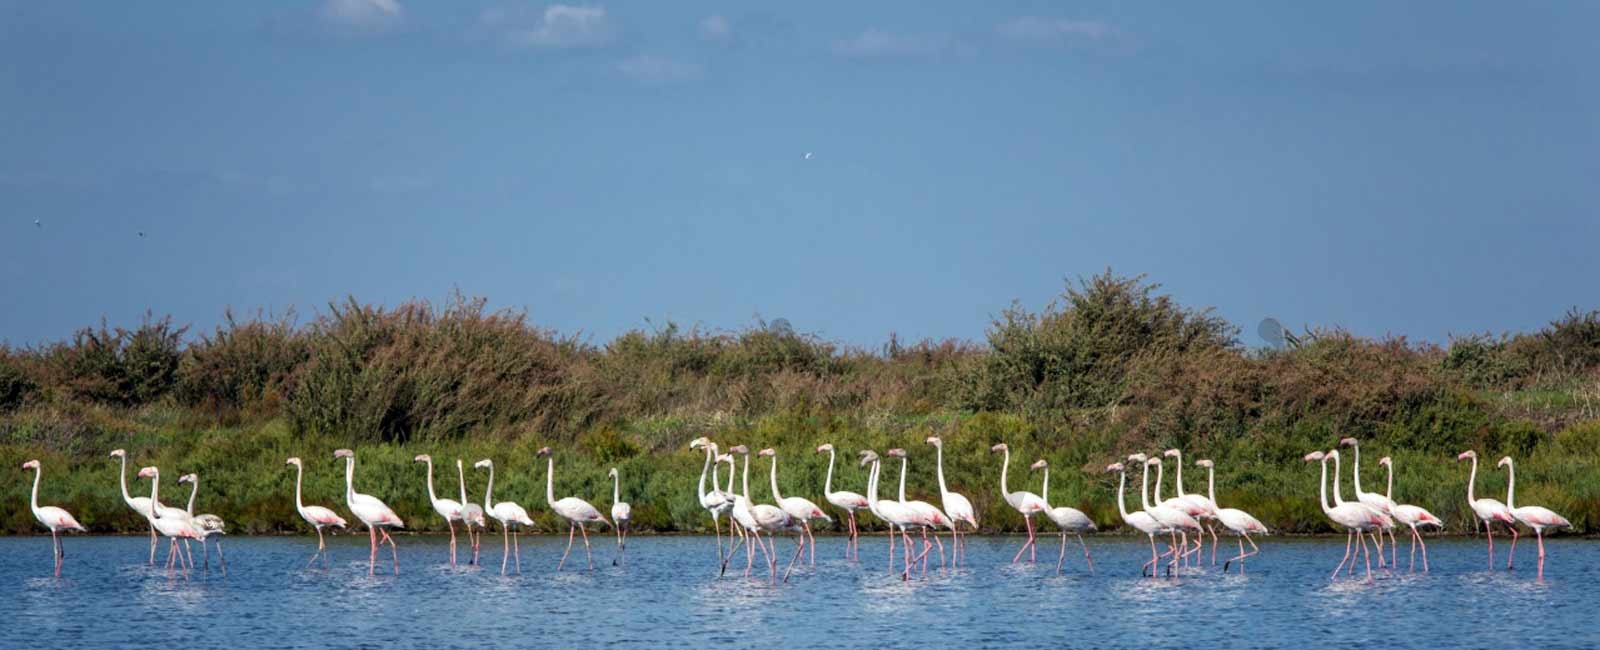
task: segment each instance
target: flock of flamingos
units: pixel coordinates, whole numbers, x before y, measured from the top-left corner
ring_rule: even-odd
[[[1199,561],[1206,532],[1211,535],[1211,563],[1216,564],[1217,525],[1238,538],[1238,554],[1224,561],[1223,572],[1260,552],[1252,536],[1270,532],[1256,518],[1239,509],[1217,507],[1213,463],[1207,459],[1194,462],[1207,470],[1207,495],[1187,493],[1182,484],[1182,452],[1172,448],[1159,455],[1133,454],[1126,458],[1140,469],[1140,509],[1129,512],[1124,495],[1129,468],[1120,462],[1105,468],[1119,475],[1117,502],[1123,523],[1149,537],[1152,558],[1141,566],[1141,575],[1175,577]],[[809,546],[815,563],[813,523],[832,523],[832,518],[810,499],[780,494],[775,450],[764,448],[755,454],[768,459],[772,504],[753,503],[749,483],[749,449],[741,444],[721,453],[718,445],[703,437],[689,443],[706,454],[696,493],[700,504],[711,516],[716,534],[719,569],[723,574],[741,547],[745,554],[745,575],[750,577],[758,551],[772,582],[778,581],[777,535],[791,535],[797,546],[782,576],[786,582]],[[951,567],[965,562],[965,536],[980,528],[970,500],[948,489],[944,478],[941,439],[933,436],[925,441],[935,448],[941,505],[906,499],[907,452],[891,448],[884,455],[900,459],[898,500],[878,497],[883,458],[870,449],[859,452],[860,466],[869,467],[866,495],[831,489],[837,453],[830,443],[815,449],[830,456],[823,495],[842,514],[847,558],[859,559],[858,512],[866,511],[889,526],[889,570],[907,581],[917,569],[925,576],[931,550],[937,545],[940,568],[947,562],[941,532],[949,531]],[[1310,452],[1304,460],[1321,464],[1318,503],[1331,522],[1347,531],[1347,549],[1330,577],[1354,573],[1358,556],[1365,559],[1367,581],[1373,579],[1369,537],[1384,568],[1383,537],[1387,533],[1391,550],[1387,566],[1397,566],[1396,526],[1409,528],[1413,571],[1417,545],[1422,546],[1423,572],[1428,570],[1427,547],[1418,529],[1444,525],[1426,509],[1393,501],[1393,464],[1388,456],[1378,461],[1389,473],[1384,494],[1362,491],[1358,441],[1344,437],[1338,446],[1352,448],[1355,501],[1343,501],[1339,484],[1340,456],[1338,449]],[[155,467],[142,467],[136,476],[150,479],[150,497],[130,495],[127,483],[127,453],[119,448],[110,454],[121,462],[120,484],[123,501],[150,523],[150,563],[154,565],[159,535],[169,539],[168,573],[193,569],[190,539],[201,543],[204,566],[209,569],[207,539],[224,533],[225,521],[216,515],[193,513],[200,480],[193,472],[177,479],[192,486],[186,509],[163,505],[158,499],[160,471]],[[489,516],[500,522],[503,539],[502,574],[506,573],[512,556],[520,574],[519,530],[534,523],[524,508],[514,502],[493,500],[494,462],[479,460],[473,467],[489,471],[482,505],[469,502],[462,460],[456,460],[460,501],[435,495],[432,457],[418,454],[414,461],[427,464],[427,494],[435,511],[447,521],[451,534],[449,562],[456,565],[456,524],[464,526],[476,564],[481,533]],[[1010,448],[1002,442],[990,450],[1003,455],[998,483],[1006,503],[1024,517],[1028,537],[1011,561],[1037,558],[1035,517],[1042,514],[1059,529],[1058,574],[1064,564],[1069,533],[1082,546],[1088,571],[1093,572],[1093,558],[1081,534],[1097,530],[1094,522],[1079,509],[1049,506],[1049,467],[1042,459],[1028,469],[1042,471],[1042,493],[1009,490]],[[1496,464],[1508,470],[1507,502],[1473,496],[1478,464],[1475,451],[1465,451],[1456,459],[1472,461],[1467,484],[1467,501],[1488,536],[1489,564],[1494,565],[1493,528],[1498,523],[1513,535],[1507,569],[1514,559],[1518,522],[1533,531],[1538,539],[1538,573],[1541,579],[1545,557],[1543,532],[1571,526],[1566,519],[1542,506],[1515,506],[1513,461],[1507,456]],[[554,498],[552,451],[543,447],[536,454],[547,459],[546,505],[569,524],[569,542],[556,570],[561,570],[581,531],[590,570],[594,566],[585,523],[611,525],[618,543],[613,565],[623,560],[631,508],[620,500],[620,477],[612,468],[613,495],[610,521],[592,504],[578,497]],[[355,453],[341,448],[333,457],[345,460],[345,506],[370,532],[369,574],[375,570],[380,545],[390,545],[394,572],[399,573],[397,549],[389,530],[404,528],[404,523],[381,499],[355,491]],[[35,518],[52,533],[55,575],[59,577],[64,559],[60,533],[85,530],[66,509],[37,504],[42,466],[32,459],[21,466],[36,471],[30,505]],[[285,461],[296,468],[295,507],[318,535],[318,547],[306,566],[328,561],[323,529],[347,527],[349,522],[330,508],[304,504],[301,492],[305,464],[297,457]],[[1163,458],[1174,459],[1176,495],[1162,499]],[[735,489],[736,455],[744,458],[741,484]],[[720,521],[725,514],[730,519],[725,552]],[[902,565],[897,570],[894,556],[897,535],[902,545]],[[1332,499],[1328,492],[1328,461],[1334,463]],[[719,468],[728,463],[726,489],[720,487]],[[219,538],[216,542],[223,573],[227,566]],[[1150,467],[1157,471],[1153,495],[1150,486]],[[1168,544],[1165,553],[1157,550],[1158,535]],[[913,532],[922,540],[918,551]]]

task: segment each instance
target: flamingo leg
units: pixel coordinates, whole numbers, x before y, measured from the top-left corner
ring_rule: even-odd
[[[1423,561],[1424,563],[1424,571],[1425,573],[1429,572],[1429,565],[1427,557],[1427,549],[1425,539],[1418,533],[1418,540],[1421,544]]]
[[[208,550],[206,540],[202,537],[201,543],[202,547],[203,565],[204,569],[209,572],[209,563]]]
[[[557,568],[558,572],[561,571],[573,545],[577,527],[576,524],[569,521],[569,543]]]
[[[61,548],[61,543],[58,531],[53,527],[51,528],[52,542],[52,552],[54,568],[54,574],[56,578],[60,578],[60,572],[62,567],[64,554]]]
[[[1344,567],[1345,562],[1349,559],[1351,551],[1352,540],[1351,535],[1356,534],[1352,531],[1347,533],[1347,544],[1344,556],[1342,557],[1340,562],[1330,577],[1330,580],[1336,579],[1338,574]]]
[[[796,552],[786,570],[784,576],[783,581],[787,583],[796,562],[804,551],[806,546],[805,535],[796,535],[797,548]]]
[[[1410,558],[1408,562],[1408,572],[1414,572],[1414,567],[1416,555],[1416,543],[1420,536],[1415,526],[1410,526],[1411,537],[1410,552]]]
[[[322,553],[324,546],[322,528],[319,526],[315,528],[318,536],[319,542],[317,551],[311,557],[307,564],[304,568],[308,569],[313,566],[318,558]]]
[[[814,534],[808,520],[803,520],[804,529],[811,548],[809,555],[809,564],[813,566],[815,565],[815,543]]]
[[[1372,581],[1371,559],[1371,552],[1367,549],[1365,538],[1360,538],[1361,550],[1366,562],[1367,579],[1368,583]]]
[[[940,564],[940,569],[944,570],[946,566],[945,561],[945,551],[941,541],[936,530],[933,536],[933,540],[937,547],[939,552]],[[954,558],[954,551],[952,548],[952,563]],[[953,545],[955,543],[953,539]]]
[[[227,575],[227,570],[226,561],[221,538],[216,543],[219,553],[219,561],[223,577]]]
[[[722,550],[722,544],[720,528],[719,516],[714,510],[712,513],[713,518],[714,532],[717,545],[717,555],[719,562],[723,559]],[[730,529],[730,538],[732,533]]]
[[[503,544],[502,575],[506,575],[510,551],[509,526],[505,521],[502,522]]]
[[[1534,528],[1538,545],[1538,551],[1537,580],[1542,580],[1542,573],[1545,560],[1545,552],[1542,543],[1542,528]]]
[[[390,545],[391,549],[393,565],[393,570],[395,575],[399,575],[397,546],[395,542],[389,534],[388,534],[386,529],[380,530],[383,541],[386,541]]]
[[[1493,556],[1494,552],[1493,545],[1493,539],[1492,526],[1490,520],[1483,520],[1485,532],[1486,532],[1488,542],[1489,568],[1492,571],[1494,567],[1494,561]]]
[[[1516,546],[1519,538],[1519,534],[1514,524],[1507,524],[1507,528],[1510,530],[1512,537],[1512,542],[1508,558],[1507,567],[1506,565],[1507,570],[1512,570]]]
[[[453,569],[456,565],[457,559],[457,539],[453,520],[447,518],[447,524],[449,528],[450,536],[449,548],[450,554],[450,565]]]
[[[375,575],[375,561],[378,545],[376,528],[369,526],[370,549],[369,564],[369,576]]]
[[[846,557],[847,561],[852,558],[852,550],[856,536],[856,523],[854,511],[847,511],[846,526],[847,526]]]
[[[1024,518],[1028,534],[1028,539],[1013,558],[1012,563],[1018,562],[1020,558],[1029,548],[1033,541],[1033,536],[1032,519],[1025,515]]]
[[[1216,565],[1216,554],[1218,543],[1218,538],[1215,531],[1215,525],[1208,522],[1207,527],[1210,531],[1213,540],[1211,564]]]
[[[578,526],[579,530],[582,534],[583,540],[585,544],[586,557],[588,561],[588,568],[592,571],[594,567],[592,559],[592,553],[586,529],[582,525]]]
[[[150,535],[150,545],[149,566],[154,566],[156,552],[158,545],[158,540],[157,535],[152,522],[149,529]]]
[[[1058,559],[1057,576],[1061,575],[1064,564],[1065,549],[1067,544],[1067,535],[1065,531],[1060,532],[1060,549]]]
[[[1397,541],[1394,536],[1392,527],[1388,531],[1390,541],[1391,557],[1390,565],[1391,569],[1397,568]]]
[[[1152,558],[1149,562],[1141,566],[1141,577],[1144,576],[1145,567],[1149,567],[1152,575],[1154,578],[1155,568],[1158,561],[1158,557],[1153,534],[1148,535],[1150,543]]]
[[[893,560],[896,535],[895,526],[891,523],[888,530],[889,550],[889,570],[894,573],[894,564]]]
[[[513,549],[516,573],[521,576],[520,563],[520,543],[519,539],[520,529],[512,531],[512,537]]]

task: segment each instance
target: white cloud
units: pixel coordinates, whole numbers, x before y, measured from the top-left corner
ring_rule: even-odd
[[[916,35],[900,34],[877,29],[870,29],[852,38],[836,42],[832,49],[835,54],[843,57],[859,59],[880,58],[912,58],[934,56],[951,48],[952,42],[949,37],[940,35]]]
[[[704,40],[718,42],[726,42],[731,40],[733,36],[733,29],[731,23],[724,16],[717,14],[713,14],[701,20],[699,24],[699,36]]]
[[[1015,44],[1034,47],[1072,47],[1092,49],[1110,53],[1130,53],[1138,48],[1138,44],[1130,35],[1107,24],[1099,21],[1033,17],[1020,17],[1001,24],[996,30],[1000,37]]]
[[[547,49],[566,49],[604,46],[614,40],[615,31],[606,10],[601,7],[576,6],[556,4],[547,6],[531,27],[513,27],[507,23],[516,22],[515,12],[492,10],[484,13],[482,20],[488,27],[509,28],[509,38],[514,44]]]
[[[662,85],[692,81],[701,78],[704,72],[700,65],[651,55],[639,55],[618,63],[617,68],[621,73],[638,82],[650,85]]]
[[[385,29],[399,22],[403,16],[404,10],[398,0],[324,0],[319,12],[323,20],[334,25],[346,28],[369,31],[375,31]]]

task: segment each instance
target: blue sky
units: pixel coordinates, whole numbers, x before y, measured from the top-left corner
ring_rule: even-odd
[[[535,322],[602,342],[649,319],[730,329],[779,316],[830,339],[876,346],[893,330],[908,338],[981,337],[990,317],[1015,300],[1037,309],[1061,292],[1064,280],[1102,271],[1146,274],[1188,305],[1211,305],[1252,335],[1259,318],[1443,341],[1451,333],[1532,329],[1574,306],[1599,306],[1600,44],[1600,4],[1467,2],[1230,3],[620,2],[573,4],[376,0],[252,3],[0,2],[0,339],[22,344],[57,339],[101,318],[130,325],[147,309],[207,328],[228,308],[314,311],[347,293],[371,302],[445,298],[454,288],[528,311]]]

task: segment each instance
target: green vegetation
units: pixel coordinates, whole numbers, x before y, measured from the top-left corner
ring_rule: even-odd
[[[762,323],[731,334],[664,325],[595,345],[533,326],[522,313],[488,311],[483,300],[455,297],[442,307],[418,301],[387,309],[346,300],[303,325],[288,317],[227,318],[217,330],[192,337],[168,318],[147,317],[137,329],[88,327],[63,342],[30,348],[0,347],[0,460],[13,469],[32,456],[45,462],[45,500],[67,506],[95,531],[136,531],[141,524],[118,499],[112,448],[128,448],[131,463],[201,473],[201,509],[225,515],[236,528],[256,532],[296,530],[288,455],[307,459],[307,500],[342,508],[342,467],[331,459],[335,447],[357,448],[359,488],[386,500],[417,529],[443,529],[427,503],[417,452],[442,460],[438,491],[457,493],[449,459],[466,459],[473,500],[480,500],[484,477],[469,466],[483,456],[498,461],[496,496],[523,502],[548,530],[555,527],[542,503],[544,467],[533,454],[542,445],[556,450],[558,496],[581,494],[605,509],[609,499],[608,466],[620,467],[637,528],[662,531],[704,530],[709,522],[692,495],[703,457],[686,449],[692,437],[777,449],[785,491],[820,499],[826,460],[812,449],[830,441],[843,452],[835,484],[864,491],[865,472],[853,463],[858,449],[902,446],[912,452],[911,492],[937,501],[929,434],[945,437],[948,481],[974,501],[986,528],[1016,530],[1022,523],[998,498],[999,459],[987,449],[1001,439],[1013,448],[1012,487],[1038,487],[1026,464],[1046,457],[1056,469],[1051,496],[1115,524],[1115,478],[1102,469],[1125,453],[1180,447],[1187,453],[1186,488],[1200,491],[1206,476],[1191,464],[1203,456],[1217,461],[1219,501],[1252,512],[1275,529],[1309,533],[1328,529],[1315,503],[1317,468],[1300,457],[1350,435],[1363,440],[1365,488],[1381,489],[1380,455],[1394,456],[1396,500],[1427,506],[1462,533],[1471,527],[1464,496],[1467,469],[1453,455],[1471,447],[1489,461],[1478,476],[1481,495],[1505,489],[1492,460],[1508,453],[1520,461],[1519,503],[1539,503],[1564,514],[1586,533],[1600,528],[1600,312],[1573,311],[1533,334],[1457,338],[1444,348],[1395,338],[1369,340],[1338,330],[1306,330],[1283,350],[1250,350],[1238,343],[1237,328],[1207,311],[1185,307],[1142,278],[1107,273],[1068,284],[1059,301],[1036,313],[1016,304],[994,319],[984,343],[924,341],[907,345],[894,336],[878,351],[851,348]],[[31,532],[26,474],[0,484],[0,531]],[[765,494],[767,463],[755,459],[751,472],[758,500]]]

